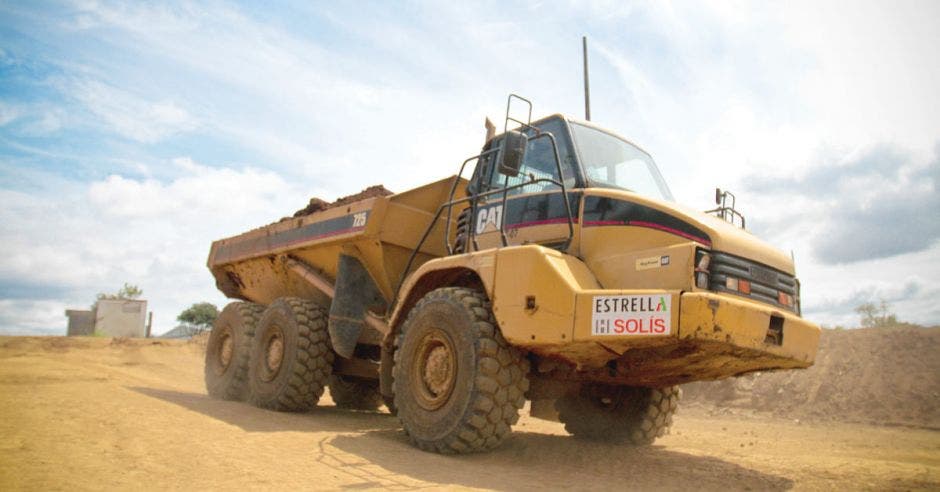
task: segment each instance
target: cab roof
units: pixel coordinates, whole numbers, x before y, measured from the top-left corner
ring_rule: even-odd
[[[617,138],[625,141],[650,156],[651,155],[645,148],[626,138],[616,132],[593,122],[571,117],[561,113],[554,113],[530,122],[530,126],[538,127],[542,123],[549,120],[558,118],[563,120],[567,123],[574,123],[597,130]],[[495,135],[494,139],[501,137],[502,133]],[[521,128],[520,126],[513,129]]]

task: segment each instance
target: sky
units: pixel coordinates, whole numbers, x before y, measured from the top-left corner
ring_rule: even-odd
[[[289,215],[315,196],[331,200],[379,183],[398,192],[453,174],[463,159],[477,153],[484,140],[484,117],[501,122],[508,93],[519,93],[535,102],[534,117],[561,112],[583,118],[581,36],[588,36],[593,121],[638,143],[653,155],[678,202],[702,210],[713,207],[714,187],[732,190],[753,234],[794,256],[802,283],[804,316],[823,325],[857,326],[856,305],[885,299],[901,321],[940,324],[940,55],[940,3],[935,1],[767,2],[486,1],[480,2],[21,2],[0,0],[0,334],[65,334],[67,308],[88,308],[98,292],[115,292],[126,282],[140,286],[154,314],[154,334],[170,330],[181,310],[198,301],[226,304],[205,265],[210,243]]]

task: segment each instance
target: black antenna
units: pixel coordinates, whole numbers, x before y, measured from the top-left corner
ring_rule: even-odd
[[[590,92],[589,85],[588,66],[587,43],[586,36],[582,36],[583,46],[583,58],[584,80],[585,104],[585,118],[588,122],[591,120],[590,111]]]

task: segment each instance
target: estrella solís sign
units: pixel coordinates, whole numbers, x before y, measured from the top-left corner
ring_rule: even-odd
[[[594,296],[592,302],[592,335],[620,335],[624,336],[635,335],[666,335],[671,333],[671,296],[659,294],[653,295],[630,295]]]

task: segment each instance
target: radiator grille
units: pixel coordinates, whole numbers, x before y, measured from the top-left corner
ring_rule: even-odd
[[[710,290],[729,293],[752,299],[779,307],[786,310],[799,314],[799,283],[795,277],[758,263],[725,253],[712,252],[709,269],[709,280]],[[746,294],[727,288],[726,283],[729,277],[750,282],[750,294]],[[781,292],[792,297],[795,305],[789,306],[779,303]]]

